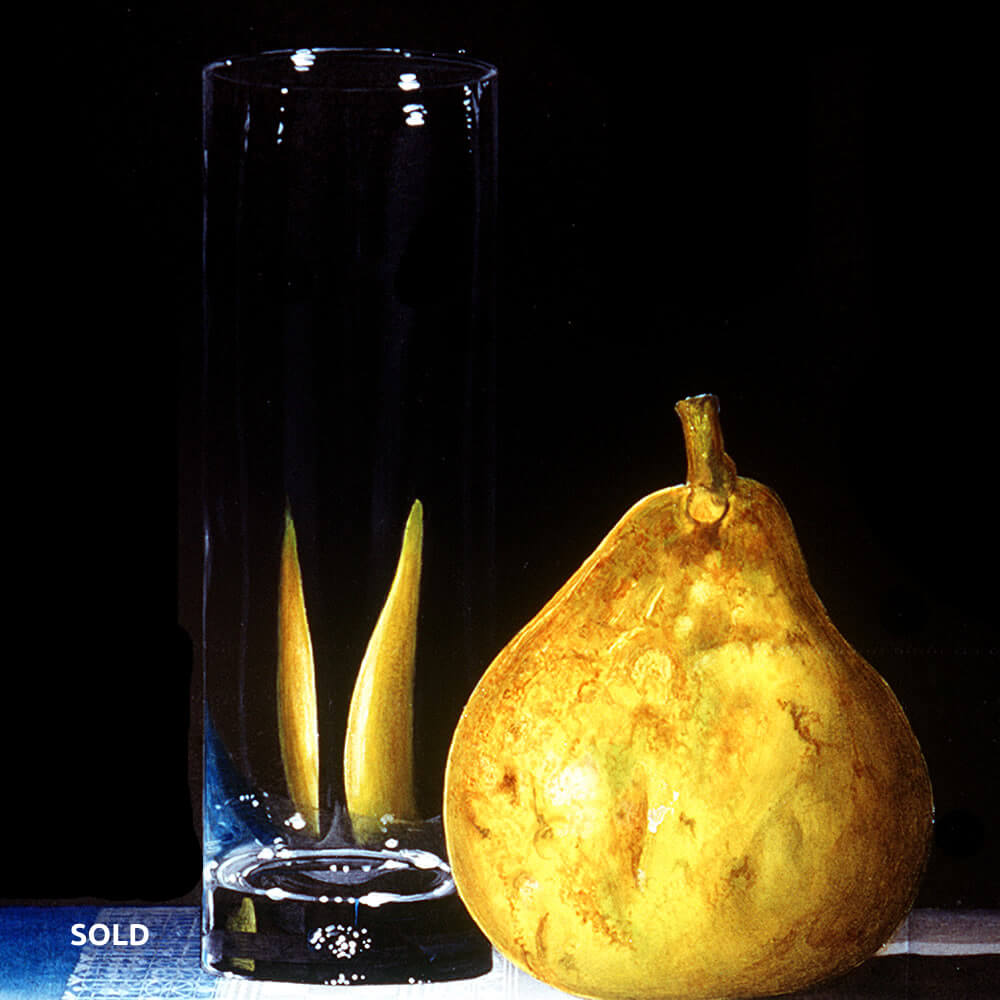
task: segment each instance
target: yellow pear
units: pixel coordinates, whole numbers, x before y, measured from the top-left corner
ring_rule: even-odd
[[[502,953],[533,976],[570,994],[603,999],[754,997],[789,992],[847,971],[876,953],[911,908],[928,853],[933,817],[931,786],[920,748],[890,687],[835,630],[812,586],[789,518],[774,492],[737,474],[723,447],[715,396],[698,396],[678,402],[688,459],[688,483],[653,493],[633,506],[570,579],[497,656],[472,694],[457,725],[446,766],[444,818],[448,852],[459,894],[477,923]]]

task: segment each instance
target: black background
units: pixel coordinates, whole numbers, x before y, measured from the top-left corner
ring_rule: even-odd
[[[937,800],[937,839],[918,905],[998,907],[996,533],[993,271],[988,246],[995,225],[987,195],[987,64],[930,33],[916,45],[833,45],[704,33],[535,4],[431,5],[173,3],[138,1],[89,26],[82,65],[59,76],[56,97],[35,102],[45,153],[22,136],[16,146],[21,165],[45,191],[38,199],[8,194],[30,217],[22,252],[28,321],[17,325],[7,382],[22,400],[10,428],[11,496],[8,625],[2,898],[193,901],[199,899],[198,534],[194,470],[200,306],[200,66],[225,55],[308,45],[379,45],[466,51],[497,64],[500,74],[499,518],[498,617],[508,635],[530,618],[637,498],[685,476],[676,399],[705,391],[720,396],[727,449],[742,473],[773,486],[791,512],[816,588],[841,631],[889,681],[909,715],[929,763]]]

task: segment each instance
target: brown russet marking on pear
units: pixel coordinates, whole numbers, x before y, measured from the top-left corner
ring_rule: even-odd
[[[578,917],[583,924],[588,925],[611,943],[627,949],[634,948],[631,932],[631,926],[614,920],[611,916],[603,912],[601,905],[602,900],[586,889],[578,888],[567,893],[567,897],[575,909]],[[603,887],[606,893],[609,886]]]
[[[472,801],[465,803],[464,812],[464,817],[469,826],[476,831],[480,838],[487,839],[491,836],[491,832],[489,828],[481,825],[478,821],[477,815],[474,809]]]
[[[788,712],[791,718],[794,729],[801,739],[811,747],[815,753],[819,754],[824,744],[811,733],[810,724],[821,722],[818,713],[811,711],[805,707],[789,700],[778,699],[778,703],[782,709]]]
[[[637,887],[640,883],[639,871],[648,830],[648,813],[649,807],[646,785],[640,774],[623,795],[616,801],[614,818],[619,834],[618,841],[624,868],[623,875]]]
[[[773,941],[772,946],[774,953],[780,957],[787,953],[795,941],[798,935],[798,929],[792,928],[786,935]]]
[[[631,742],[635,743],[639,739],[638,732],[642,733],[641,739],[650,747],[666,751],[676,746],[678,739],[678,728],[676,723],[665,711],[647,703],[642,703],[631,713],[631,727],[632,731]]]
[[[539,957],[544,960],[546,956],[547,948],[545,936],[545,931],[548,918],[548,914],[543,914],[538,922],[535,935],[535,951]]]
[[[755,881],[757,876],[751,864],[749,855],[744,855],[742,859],[738,865],[734,865],[730,870],[727,877],[731,885],[746,888],[752,887]]]
[[[512,802],[516,803],[518,795],[518,783],[516,774],[509,769],[505,769],[503,777],[498,787],[498,791],[509,796]]]

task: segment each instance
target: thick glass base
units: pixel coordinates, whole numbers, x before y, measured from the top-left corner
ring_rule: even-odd
[[[335,985],[405,984],[473,978],[490,972],[493,950],[460,903],[448,866],[433,853],[421,850],[297,849],[253,846],[236,851],[208,869],[205,884],[203,963],[208,970],[256,979]]]

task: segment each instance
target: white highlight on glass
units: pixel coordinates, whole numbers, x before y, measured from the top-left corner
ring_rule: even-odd
[[[404,112],[407,116],[404,122],[409,126],[422,126],[425,122],[425,117],[427,113],[425,106],[421,104],[408,104],[403,107]]]

